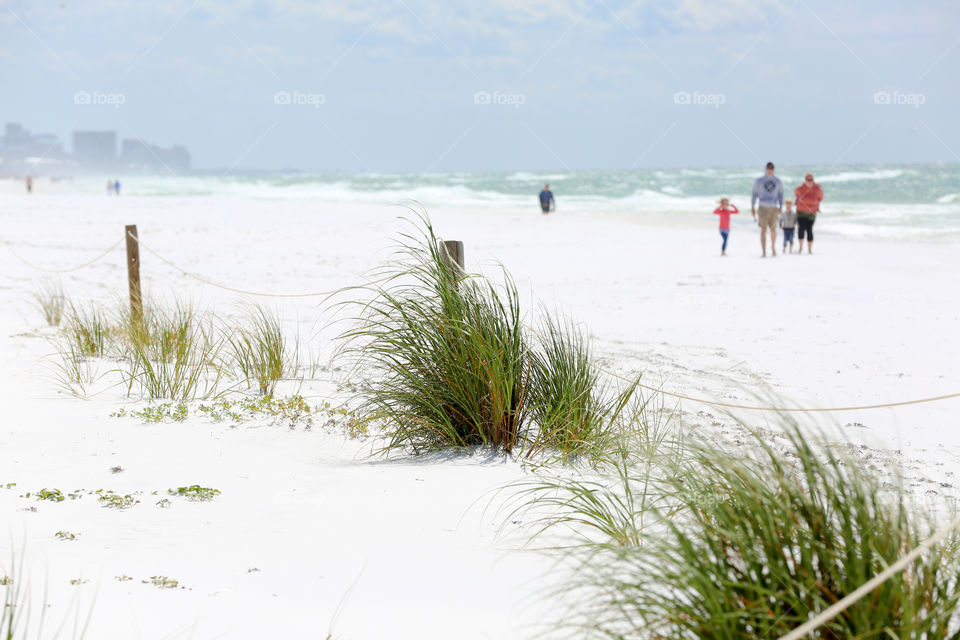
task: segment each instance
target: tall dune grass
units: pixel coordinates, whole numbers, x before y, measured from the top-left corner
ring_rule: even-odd
[[[545,317],[543,335],[536,336],[526,327],[517,289],[509,272],[503,268],[496,282],[480,275],[472,275],[448,263],[428,218],[420,213],[417,232],[402,233],[394,259],[376,275],[378,284],[364,289],[371,299],[349,303],[360,306],[356,327],[340,335],[346,346],[340,350],[356,357],[358,371],[363,377],[364,418],[385,422],[391,437],[388,448],[410,447],[415,453],[435,449],[480,445],[507,452],[524,451],[528,454],[556,451],[563,458],[598,453],[635,389],[635,384],[619,391],[606,385],[594,363],[585,336],[569,321]]]
[[[563,457],[582,455],[592,457],[603,456],[609,448],[618,444],[611,441],[622,424],[621,418],[636,389],[637,380],[620,390],[615,390],[598,368],[583,329],[567,317],[543,312],[542,326],[530,355],[530,383],[527,398],[531,417],[538,427],[528,449],[528,454],[549,449],[560,452]]]
[[[148,306],[141,319],[126,316],[124,324],[124,342],[129,366],[120,371],[130,393],[140,393],[150,398],[164,398],[182,401],[214,395],[224,372],[218,361],[223,342],[209,321],[204,321],[193,306],[187,303],[178,302],[172,307]]]
[[[373,298],[362,307],[359,327],[343,334],[348,351],[358,356],[361,369],[367,378],[364,411],[378,417],[390,426],[390,447],[409,446],[416,452],[438,448],[486,445],[509,452],[523,440],[525,424],[524,396],[529,382],[528,349],[522,325],[517,289],[506,272],[499,286],[483,278],[466,276],[445,262],[437,246],[438,240],[427,220],[421,236],[403,235],[397,258],[380,276],[392,279],[388,285],[371,287]]]
[[[42,313],[46,322],[50,327],[59,325],[68,306],[68,300],[59,278],[48,278],[41,281],[31,295],[36,306]]]
[[[257,305],[248,309],[242,325],[225,327],[226,339],[231,351],[233,362],[237,369],[249,386],[251,381],[256,383],[260,394],[269,395],[273,393],[277,383],[283,377],[290,366],[291,350],[281,326],[279,318],[265,307]]]
[[[714,442],[690,445],[683,470],[654,487],[664,501],[645,508],[649,532],[641,538],[634,537],[635,525],[628,517],[610,528],[608,516],[591,506],[623,492],[585,486],[583,494],[591,499],[567,502],[565,520],[607,527],[606,540],[596,543],[571,584],[582,595],[577,637],[734,640],[778,638],[847,595],[919,544],[932,531],[934,512],[912,504],[902,487],[886,487],[865,469],[785,419],[785,448],[775,447],[757,435],[750,451],[719,448]],[[960,539],[956,534],[820,629],[816,638],[900,638],[907,639],[958,638],[957,607],[960,596]],[[634,473],[627,473],[623,482],[634,482]]]
[[[93,358],[103,357],[116,340],[120,330],[118,323],[110,318],[108,314],[101,308],[94,305],[88,305],[80,307],[71,304],[68,313],[64,330],[67,339],[70,343],[70,350],[79,356]]]
[[[35,609],[31,606],[29,583],[24,568],[23,555],[19,560],[14,556],[11,560],[9,569],[0,565],[0,588],[4,593],[2,607],[0,611],[0,640],[36,640],[55,639],[63,637],[68,625],[72,626],[69,637],[79,640],[86,635],[92,615],[92,607],[82,621],[78,601],[73,602],[64,618],[55,630],[45,632],[45,619],[48,615],[45,590],[44,601]]]

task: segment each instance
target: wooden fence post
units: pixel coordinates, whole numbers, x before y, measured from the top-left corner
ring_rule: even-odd
[[[130,308],[132,322],[140,322],[142,318],[142,303],[140,279],[140,266],[138,234],[136,225],[126,225],[125,230],[128,273]]]
[[[441,255],[445,263],[449,266],[462,273],[464,272],[464,243],[461,241],[442,241],[440,248]]]

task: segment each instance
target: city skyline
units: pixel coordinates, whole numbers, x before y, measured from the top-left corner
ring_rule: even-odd
[[[181,144],[163,148],[140,138],[119,138],[115,130],[75,130],[71,132],[70,152],[66,151],[63,141],[51,133],[34,133],[20,122],[6,122],[0,140],[0,176],[47,175],[61,177],[94,173],[104,170],[123,170],[129,172],[159,171],[175,174],[182,174],[191,171],[191,157],[186,147]]]

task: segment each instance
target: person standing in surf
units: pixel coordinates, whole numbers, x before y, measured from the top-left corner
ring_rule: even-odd
[[[730,230],[730,215],[740,213],[735,205],[731,205],[728,198],[722,198],[718,203],[720,206],[715,209],[714,214],[720,216],[719,221],[719,231],[723,239],[721,256],[725,256]]]
[[[549,184],[545,184],[543,191],[540,192],[539,197],[541,208],[543,214],[548,214],[551,210],[555,209],[555,204],[554,197],[550,189]]]
[[[757,221],[758,217],[757,205],[759,201],[759,225],[761,229],[761,238],[762,256],[766,258],[766,234],[768,229],[770,230],[772,255],[776,257],[776,230],[783,204],[783,187],[781,181],[774,174],[774,163],[769,161],[766,165],[766,173],[755,181],[751,201],[751,210],[753,218]]]
[[[798,252],[802,253],[805,235],[808,241],[808,254],[812,253],[813,231],[813,226],[823,198],[822,186],[814,182],[814,177],[811,173],[807,173],[803,183],[794,190],[796,201],[799,247]]]

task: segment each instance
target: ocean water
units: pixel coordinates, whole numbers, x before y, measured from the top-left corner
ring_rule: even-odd
[[[761,168],[703,169],[474,172],[455,173],[210,175],[180,176],[130,176],[123,180],[124,195],[175,196],[217,196],[274,199],[310,199],[323,202],[386,203],[415,200],[427,207],[496,208],[538,210],[537,195],[545,182],[550,183],[559,211],[633,216],[658,215],[677,216],[692,222],[697,215],[709,220],[717,199],[725,195],[744,212],[749,210],[752,183],[762,172]],[[811,171],[825,191],[818,231],[865,237],[904,238],[956,241],[960,238],[960,164],[866,165],[785,167],[777,169],[789,198],[805,173]],[[77,184],[86,192],[103,191],[103,182],[90,179]]]

